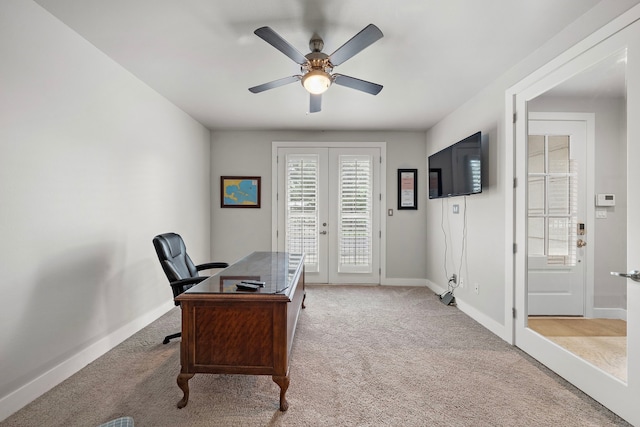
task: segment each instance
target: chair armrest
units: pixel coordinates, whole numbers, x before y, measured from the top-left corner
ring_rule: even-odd
[[[198,277],[194,277],[182,279],[175,281],[169,283],[173,287],[185,286],[190,285],[194,285],[208,278],[208,276],[196,276]]]
[[[225,262],[210,262],[212,263],[208,263],[197,265],[195,270],[200,271],[210,269],[222,268],[226,268],[230,265],[229,264]]]
[[[174,294],[174,298],[181,294],[190,288],[208,278],[208,276],[200,276],[178,280],[170,283]],[[176,306],[180,304],[176,301],[174,301]]]

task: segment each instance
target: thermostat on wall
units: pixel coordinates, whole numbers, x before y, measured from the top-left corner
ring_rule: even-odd
[[[615,195],[613,194],[597,194],[596,197],[596,206],[615,206]]]

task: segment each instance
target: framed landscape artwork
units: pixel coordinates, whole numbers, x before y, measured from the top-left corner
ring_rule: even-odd
[[[221,176],[221,186],[220,190],[221,196],[221,208],[260,208],[261,196],[261,177],[243,176]]]

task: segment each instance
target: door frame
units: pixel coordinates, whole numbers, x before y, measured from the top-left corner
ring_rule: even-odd
[[[585,176],[586,188],[585,195],[586,235],[587,244],[585,257],[586,267],[584,273],[583,299],[584,309],[584,317],[594,317],[594,282],[595,260],[593,247],[595,247],[595,205],[593,202],[595,194],[595,113],[551,112],[532,112],[527,114],[528,120],[545,121],[574,121],[585,122],[586,126],[586,163]]]
[[[379,256],[380,280],[380,284],[384,283],[386,276],[386,223],[385,219],[386,207],[387,180],[386,159],[386,142],[346,142],[308,141],[272,141],[272,189],[271,193],[272,197],[272,211],[271,218],[272,228],[271,243],[272,251],[277,251],[278,245],[278,196],[278,148],[375,148],[380,150],[380,175],[379,179],[380,191],[379,215],[380,221]]]

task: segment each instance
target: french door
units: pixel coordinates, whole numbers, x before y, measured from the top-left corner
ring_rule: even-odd
[[[367,147],[338,148],[334,147],[278,147],[276,158],[277,163],[276,240],[276,250],[305,254],[305,280],[310,283],[380,283],[380,149]]]

